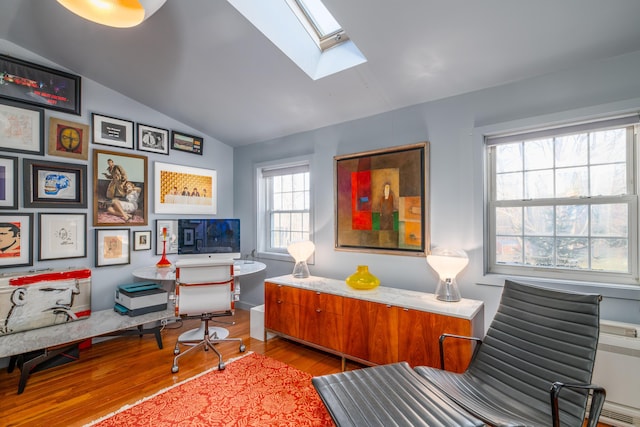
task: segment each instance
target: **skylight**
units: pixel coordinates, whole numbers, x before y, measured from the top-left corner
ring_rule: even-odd
[[[245,0],[226,0],[233,6],[250,22],[270,40],[313,80],[319,79],[364,63],[366,59],[340,26],[327,10],[320,0],[277,0],[267,1]]]
[[[346,33],[334,17],[320,0],[287,0],[287,2],[304,27],[320,49],[322,51],[348,40]]]

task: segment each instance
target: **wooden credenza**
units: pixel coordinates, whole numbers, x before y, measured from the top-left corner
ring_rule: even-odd
[[[412,367],[418,365],[440,367],[438,338],[443,333],[482,337],[484,333],[484,307],[481,301],[465,299],[455,303],[438,301],[432,294],[380,286],[374,290],[364,291],[352,289],[343,281],[319,277],[296,279],[289,275],[265,279],[265,329],[269,332],[333,353],[347,359],[370,365],[407,361]],[[472,354],[472,344],[465,340],[447,339],[445,343],[445,369],[461,373],[465,370]]]

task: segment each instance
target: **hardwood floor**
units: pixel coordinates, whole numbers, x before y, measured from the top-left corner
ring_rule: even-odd
[[[150,334],[143,337],[120,337],[101,342],[80,351],[80,360],[31,374],[23,394],[17,395],[17,389],[20,372],[17,368],[9,375],[4,368],[0,373],[0,426],[27,426],[66,427],[81,426],[89,422],[199,373],[206,369],[217,366],[218,360],[214,352],[196,352],[181,359],[179,373],[171,373],[174,345],[179,334],[199,325],[199,320],[188,320],[180,329],[178,323],[168,325],[162,332],[164,348],[158,349],[155,339]],[[236,310],[236,325],[226,326],[232,337],[242,337],[248,351],[264,354],[314,375],[340,372],[341,358],[278,338],[272,339],[266,343],[250,338],[249,311]],[[219,345],[225,361],[241,355],[237,343],[223,343]]]
[[[37,372],[31,375],[22,394],[16,394],[20,372],[17,368],[10,375],[3,369],[0,373],[0,426],[59,427],[71,427],[80,426],[195,375],[207,369],[217,366],[218,360],[214,352],[201,351],[184,357],[179,363],[180,369],[176,374],[170,373],[173,362],[173,348],[180,333],[198,326],[199,320],[190,320],[182,324],[169,324],[162,332],[164,348],[159,350],[152,335],[141,337],[120,337],[101,342],[81,351],[79,361]],[[250,338],[249,311],[236,310],[236,325],[227,326],[232,337],[242,337],[248,351],[267,355],[313,375],[319,375],[341,372],[341,358],[279,338],[271,339],[267,343]],[[226,361],[240,355],[237,343],[225,343],[218,345]],[[349,361],[347,370],[360,367]]]

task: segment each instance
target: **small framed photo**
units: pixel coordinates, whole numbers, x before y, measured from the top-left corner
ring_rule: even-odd
[[[33,257],[32,253],[33,243],[33,213],[13,213],[9,214],[2,213],[0,216],[0,268],[27,266],[33,265]]]
[[[138,123],[137,125],[138,135],[137,139],[138,141],[138,150],[168,155],[169,153],[169,130],[158,128]]]
[[[163,239],[166,239],[166,254],[178,254],[178,220],[156,220],[156,255],[161,255],[163,252]]]
[[[146,230],[142,231],[133,231],[134,242],[134,246],[133,251],[151,250],[151,238],[152,234],[151,230]]]
[[[88,160],[90,125],[74,122],[52,117],[49,122],[48,154],[51,155],[81,160]]]
[[[87,213],[72,214],[68,213],[39,213],[39,236],[40,240],[38,260],[52,260],[70,258],[82,258],[87,256],[86,242],[87,220]]]
[[[189,152],[190,153],[202,155],[203,153],[203,138],[201,137],[194,136],[175,131],[172,131],[171,148],[174,150]]]
[[[24,207],[29,208],[87,208],[87,166],[83,164],[78,164],[42,161],[24,158],[23,163],[23,179]]]
[[[0,209],[18,209],[18,160],[16,157],[0,156]]]
[[[130,149],[134,149],[134,122],[132,121],[106,116],[100,114],[92,113],[93,139],[93,143],[115,147]]]
[[[40,155],[44,155],[44,109],[0,98],[0,150],[12,152]],[[4,87],[0,84],[0,88]]]
[[[96,267],[110,266],[115,265],[130,264],[130,256],[129,229],[95,229],[95,243],[96,241],[95,256],[95,261]]]

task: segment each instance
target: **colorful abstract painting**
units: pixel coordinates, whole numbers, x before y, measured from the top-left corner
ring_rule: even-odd
[[[335,157],[336,189],[336,248],[346,250],[374,251],[423,256],[428,245],[428,176],[429,146],[426,142],[411,145]]]

